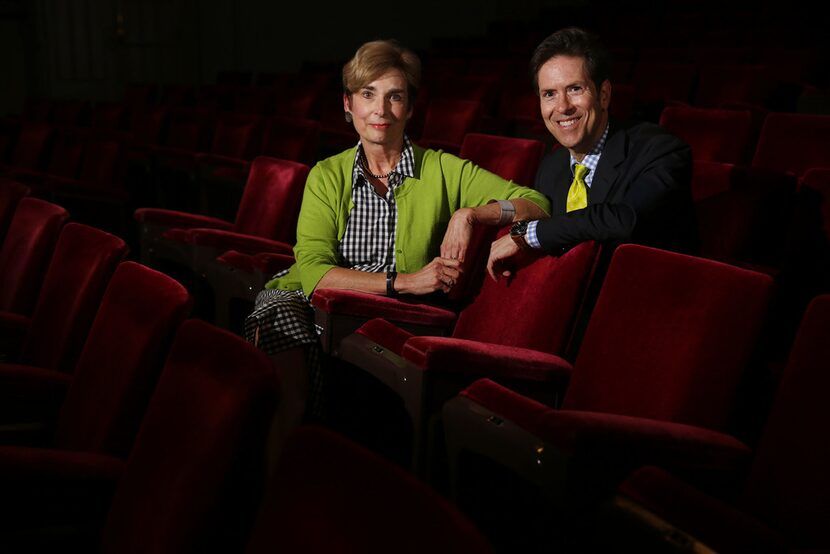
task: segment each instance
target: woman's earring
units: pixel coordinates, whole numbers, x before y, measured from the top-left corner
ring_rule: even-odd
[[[350,112],[346,112],[344,113],[345,121],[348,123],[352,123],[353,120],[352,115]]]

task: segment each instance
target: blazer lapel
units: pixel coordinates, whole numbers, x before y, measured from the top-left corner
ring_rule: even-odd
[[[617,127],[612,123],[611,128],[594,177],[589,191],[589,204],[601,203],[605,201],[619,175],[619,167],[625,159],[627,144],[627,136],[624,129]]]

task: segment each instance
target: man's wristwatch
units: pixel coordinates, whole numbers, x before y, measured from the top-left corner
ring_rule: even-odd
[[[532,249],[527,242],[525,237],[527,232],[528,222],[529,221],[523,220],[513,224],[510,230],[510,235],[512,239],[521,249],[526,250]]]

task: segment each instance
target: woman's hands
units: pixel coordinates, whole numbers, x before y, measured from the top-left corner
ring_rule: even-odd
[[[440,253],[442,258],[459,260],[460,262],[464,261],[471,239],[475,221],[474,216],[474,210],[470,208],[462,208],[454,212],[450,220],[440,248]]]
[[[431,262],[415,273],[398,274],[395,284],[395,288],[398,293],[418,295],[428,294],[438,290],[448,293],[458,280],[462,272],[460,260],[441,257],[436,257]]]

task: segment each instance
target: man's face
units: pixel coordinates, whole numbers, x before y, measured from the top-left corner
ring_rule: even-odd
[[[541,112],[545,125],[561,145],[568,149],[575,159],[581,161],[601,137],[608,122],[608,109],[612,87],[607,79],[598,90],[589,75],[583,57],[555,56],[542,65],[537,76]]]

